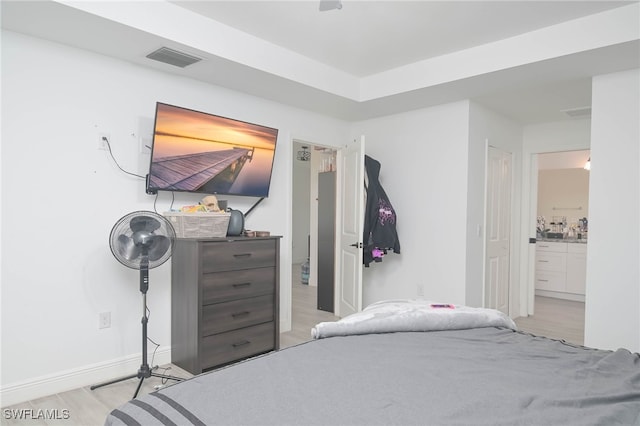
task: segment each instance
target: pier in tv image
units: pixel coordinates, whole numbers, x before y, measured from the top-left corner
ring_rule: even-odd
[[[155,192],[159,190],[195,192],[263,197],[268,196],[278,130],[263,126],[161,103],[157,103],[148,187],[148,192]]]

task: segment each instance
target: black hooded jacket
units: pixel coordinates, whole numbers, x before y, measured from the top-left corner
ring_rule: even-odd
[[[397,220],[396,213],[379,181],[379,174],[381,166],[377,160],[365,155],[365,169],[367,174],[368,182],[366,189],[367,197],[365,211],[363,239],[364,244],[363,263],[367,268],[372,261],[380,262],[382,259],[380,252],[384,253],[388,250],[392,250],[399,255],[400,251],[400,245],[396,230]]]

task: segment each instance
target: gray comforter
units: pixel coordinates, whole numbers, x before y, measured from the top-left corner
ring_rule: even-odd
[[[584,348],[503,328],[485,327],[473,329],[421,332],[402,332],[325,338],[245,361],[230,367],[199,376],[137,399],[113,411],[106,420],[107,425],[137,424],[278,425],[640,425],[640,356],[621,349],[614,352]]]

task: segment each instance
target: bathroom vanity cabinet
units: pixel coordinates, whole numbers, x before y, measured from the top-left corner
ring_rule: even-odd
[[[580,301],[584,301],[586,276],[586,262],[587,244],[582,242],[552,241],[541,240],[536,243],[536,272],[535,287],[537,295]]]

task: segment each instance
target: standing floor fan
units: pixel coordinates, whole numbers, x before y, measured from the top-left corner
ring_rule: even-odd
[[[137,377],[139,382],[133,397],[136,398],[145,378],[154,377],[179,381],[184,380],[177,377],[154,373],[147,362],[147,325],[148,321],[146,295],[149,285],[149,270],[163,264],[171,257],[175,236],[175,230],[167,219],[156,213],[148,211],[137,211],[124,216],[115,224],[111,231],[109,242],[112,253],[117,260],[125,266],[140,271],[140,291],[142,295],[142,363],[137,373],[90,387],[91,390],[104,386]]]

